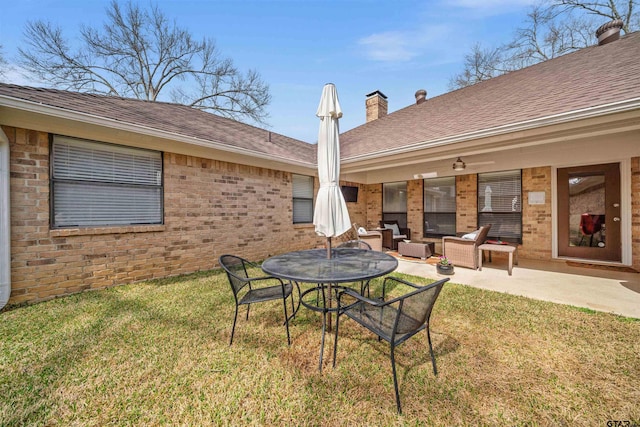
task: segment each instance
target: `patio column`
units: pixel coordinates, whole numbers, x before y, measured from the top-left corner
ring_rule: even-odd
[[[9,141],[5,133],[0,128],[0,310],[8,303],[11,292],[11,266],[10,251],[11,237],[10,222],[10,169],[9,160],[10,156]]]

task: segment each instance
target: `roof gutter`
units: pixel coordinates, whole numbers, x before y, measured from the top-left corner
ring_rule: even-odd
[[[11,260],[10,251],[11,247],[10,212],[10,187],[9,183],[10,179],[10,171],[9,160],[10,154],[9,145],[9,141],[5,133],[0,128],[0,310],[5,307],[9,299],[11,292]]]
[[[217,141],[205,140],[197,138],[160,130],[145,126],[137,125],[112,119],[53,106],[20,99],[0,94],[0,105],[28,112],[69,120],[80,121],[90,124],[154,137],[172,140],[202,147],[209,148],[231,153],[245,155],[266,160],[304,167],[317,167],[314,163],[280,157],[240,147],[236,147]]]
[[[383,150],[374,153],[370,153],[343,158],[341,163],[346,164],[360,161],[371,160],[386,156],[403,154],[423,149],[432,148],[472,140],[486,138],[523,131],[580,120],[598,117],[610,114],[619,113],[640,109],[640,98],[634,98],[624,101],[596,106],[544,117],[476,131],[457,135],[420,142],[400,147]]]

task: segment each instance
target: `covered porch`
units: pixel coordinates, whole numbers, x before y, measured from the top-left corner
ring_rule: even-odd
[[[512,277],[507,274],[507,258],[494,256],[492,262],[483,264],[482,271],[459,267],[451,277],[451,281],[473,287],[507,293],[545,301],[568,305],[640,319],[640,274],[627,268],[617,268],[592,265],[578,264],[562,260],[548,261],[520,258],[518,265],[514,267]],[[437,278],[436,266],[432,263],[400,259],[397,271],[421,277]]]

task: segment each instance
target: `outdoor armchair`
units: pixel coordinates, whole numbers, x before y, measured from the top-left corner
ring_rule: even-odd
[[[274,300],[282,299],[285,319],[284,323],[286,327],[288,344],[290,345],[289,321],[296,313],[292,294],[293,286],[291,282],[286,283],[278,278],[270,276],[251,276],[257,272],[262,272],[260,266],[237,256],[231,255],[222,255],[219,259],[219,263],[226,272],[233,294],[235,302],[235,312],[230,341],[232,345],[239,307],[241,305],[247,305],[246,319],[248,320],[250,304]],[[287,310],[287,298],[291,298],[292,313],[289,317]],[[296,282],[296,287],[298,287],[298,295],[300,295],[300,290]]]
[[[340,317],[344,315],[354,320],[361,325],[378,336],[379,340],[384,340],[390,343],[390,355],[398,413],[402,413],[397,379],[395,359],[395,348],[420,331],[426,329],[430,353],[434,374],[437,375],[437,368],[431,340],[429,327],[431,311],[444,284],[449,278],[443,279],[426,286],[420,286],[395,277],[386,277],[383,283],[382,299],[372,299],[365,297],[350,289],[346,289],[338,294],[338,313],[336,321],[333,367],[336,363]],[[387,284],[397,284],[401,283],[415,289],[404,295],[385,301],[386,290]]]
[[[380,253],[383,249],[382,240],[383,239],[382,232],[378,231],[367,231],[364,227],[360,227],[355,223],[352,224],[354,239],[366,241],[370,246],[371,250],[380,251]]]
[[[411,229],[404,227],[400,227],[400,226],[397,220],[388,220],[386,221],[382,220],[379,224],[383,237],[382,246],[393,250],[397,250],[397,246],[398,242],[407,239],[411,239]]]
[[[475,232],[463,237],[446,236],[442,238],[442,245],[443,255],[455,266],[460,266],[477,269],[479,265],[478,260],[478,252],[477,247],[485,242],[491,226],[490,224],[483,226]]]

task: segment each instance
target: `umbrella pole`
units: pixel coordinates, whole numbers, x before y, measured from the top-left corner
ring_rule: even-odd
[[[327,237],[327,259],[331,259],[331,243],[332,239],[331,237]],[[328,285],[329,296],[328,297],[328,308],[330,309],[332,306],[332,287],[330,282]],[[331,311],[329,311],[328,314],[328,331],[331,332],[332,330],[332,324]]]

